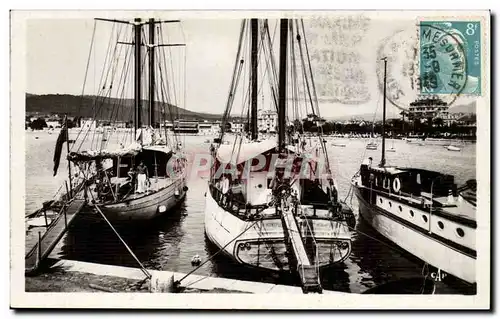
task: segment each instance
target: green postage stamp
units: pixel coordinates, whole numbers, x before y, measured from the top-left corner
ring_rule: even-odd
[[[421,21],[419,26],[420,46],[420,77],[422,94],[458,94],[481,95],[481,23],[478,21]]]

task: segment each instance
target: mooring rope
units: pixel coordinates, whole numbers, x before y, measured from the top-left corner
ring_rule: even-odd
[[[151,279],[152,276],[147,270],[137,257],[123,239],[105,216],[101,209],[96,205],[94,205],[94,206],[116,235],[131,255],[139,265],[141,269],[141,271],[145,274],[148,279]],[[93,195],[91,192],[91,196],[93,197]]]
[[[199,269],[209,261],[211,260],[222,251],[230,244],[245,233],[247,231],[251,228],[258,222],[261,220],[257,220],[249,226],[225,245],[221,248],[214,254],[197,267],[185,275],[179,280],[178,280],[174,283],[179,286],[180,282]]]

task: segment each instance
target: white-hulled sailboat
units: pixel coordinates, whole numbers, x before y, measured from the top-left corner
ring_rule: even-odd
[[[205,231],[208,239],[227,255],[238,263],[251,267],[280,272],[291,272],[297,274],[304,292],[321,291],[320,269],[343,262],[351,253],[351,236],[348,228],[355,225],[354,215],[348,206],[338,200],[337,191],[329,166],[324,139],[318,131],[318,136],[301,136],[300,120],[292,122],[293,116],[297,119],[299,114],[292,111],[309,106],[318,117],[319,112],[304,33],[303,21],[280,19],[279,71],[275,69],[272,44],[267,21],[251,20],[242,22],[238,50],[230,92],[222,127],[229,117],[245,60],[241,48],[246,38],[251,37],[250,82],[250,103],[243,105],[242,114],[249,114],[249,141],[241,134],[235,136],[233,145],[224,145],[224,131],[212,149],[213,163],[206,199],[205,214]],[[278,138],[258,139],[257,120],[257,105],[258,77],[259,51],[266,64],[266,73],[270,84],[271,105],[278,110]],[[299,82],[308,93],[308,101],[298,96]],[[307,140],[316,140],[316,144],[311,147]],[[295,108],[287,111],[291,103]],[[249,28],[251,36],[247,36]]]

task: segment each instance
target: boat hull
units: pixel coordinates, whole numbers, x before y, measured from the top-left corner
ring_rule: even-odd
[[[461,150],[460,148],[453,146],[448,146],[447,149],[449,151],[453,151],[457,152]]]
[[[476,257],[448,245],[443,241],[437,239],[429,233],[407,225],[400,221],[389,212],[374,205],[372,205],[363,197],[362,190],[359,186],[355,186],[355,193],[359,203],[359,210],[361,217],[383,236],[416,257],[433,266],[440,269],[445,272],[472,284],[476,282],[475,267]],[[419,212],[415,210],[415,217]],[[394,201],[395,205],[398,202]]]
[[[164,188],[156,192],[132,200],[111,204],[104,204],[99,206],[102,211],[107,218],[112,221],[148,221],[168,212],[183,200],[187,192],[185,178],[179,178]]]
[[[256,221],[247,221],[239,218],[222,208],[215,200],[208,189],[206,193],[205,218],[205,232],[207,239],[219,248],[221,252],[237,263],[253,268],[282,272],[287,272],[291,270],[284,238],[285,238],[281,218],[266,218]],[[319,248],[319,268],[325,268],[344,261],[351,254],[351,243],[350,234],[347,227],[340,222],[335,222],[323,220],[312,220],[315,239]],[[325,225],[332,226],[332,230],[325,230]],[[276,208],[268,208],[273,211]]]

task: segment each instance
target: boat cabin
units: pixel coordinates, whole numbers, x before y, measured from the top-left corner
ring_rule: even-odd
[[[212,181],[210,185],[210,190],[214,199],[223,207],[234,214],[241,216],[246,216],[261,212],[270,206],[275,194],[284,191],[293,193],[301,205],[310,205],[313,210],[318,209],[328,210],[331,205],[337,201],[337,193],[334,186],[317,177],[314,170],[318,169],[315,161],[291,152],[285,155],[280,155],[276,148],[276,144],[265,141],[242,145],[239,156],[234,159],[232,154],[233,146],[221,145],[215,157],[211,172]]]
[[[389,194],[404,195],[419,197],[426,194],[432,194],[433,197],[439,197],[448,196],[452,192],[453,196],[457,196],[457,187],[454,181],[454,176],[443,174],[433,171],[421,169],[392,167],[388,166],[381,167],[373,166],[368,161],[361,165],[360,171],[361,179],[363,186],[389,193]]]
[[[185,165],[183,160],[175,158],[171,149],[162,145],[155,145],[138,148],[123,149],[112,151],[102,151],[98,152],[86,151],[77,153],[75,152],[70,153],[69,157],[74,163],[95,165],[95,172],[92,177],[93,185],[90,190],[94,192],[97,199],[101,202],[118,202],[139,197],[149,193],[153,193],[169,185],[169,179],[181,174]],[[141,170],[145,172],[148,179],[146,182],[146,191],[142,192],[138,192],[137,186],[138,167],[141,162],[145,165]]]

